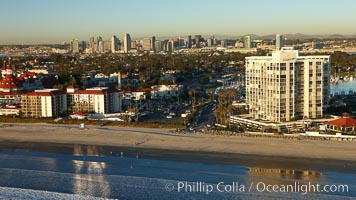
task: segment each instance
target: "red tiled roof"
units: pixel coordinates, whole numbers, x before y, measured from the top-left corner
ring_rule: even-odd
[[[14,91],[6,92],[0,91],[0,96],[11,95],[18,95],[19,94],[17,90],[16,92]]]
[[[85,116],[86,116],[88,115],[82,112],[75,112],[71,115]]]
[[[12,69],[13,68],[9,65],[6,65],[5,67],[5,64],[2,68],[2,70]]]
[[[341,118],[327,122],[324,123],[326,124],[335,126],[346,127],[355,127],[356,125],[356,120],[352,118]]]
[[[15,89],[17,89],[21,87],[22,86],[22,82],[18,79],[12,74],[9,74],[8,75],[6,71],[4,75],[3,73],[4,77],[0,82],[0,88]],[[12,67],[9,65],[5,66],[3,66],[2,70],[6,70],[10,69],[11,71]]]
[[[4,80],[3,78],[0,82],[0,88],[16,88],[21,87],[21,83],[11,74],[7,74],[6,76],[5,74]]]
[[[26,72],[24,72],[18,76],[19,81],[20,80],[23,80],[27,78],[33,79],[36,75],[36,73],[32,72],[24,71]]]
[[[22,107],[19,105],[6,105],[1,108],[3,109],[9,109],[12,110],[19,109]]]
[[[137,90],[134,92],[142,92],[149,93],[150,91],[150,89],[148,88],[145,88]]]

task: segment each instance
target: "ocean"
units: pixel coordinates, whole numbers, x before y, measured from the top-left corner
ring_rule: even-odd
[[[356,91],[356,80],[352,80],[354,81],[340,81],[336,84],[334,83],[330,84],[330,94],[334,94],[332,95],[339,94],[349,94],[352,90],[352,93],[355,93]]]
[[[67,145],[32,143],[4,143],[0,147],[0,199],[133,199],[286,199],[343,199],[356,198],[356,163],[345,161],[329,161],[314,159],[295,159],[246,155],[170,151],[149,149],[122,148],[81,145]],[[303,186],[318,185],[322,186],[329,185],[347,185],[348,191],[336,191],[332,192],[303,190]],[[275,185],[279,187],[288,186],[294,191],[283,192],[281,189],[274,191],[270,188]],[[299,188],[298,192],[294,188]]]

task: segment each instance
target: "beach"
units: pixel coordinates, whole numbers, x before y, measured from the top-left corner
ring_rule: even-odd
[[[264,138],[228,136],[218,136],[199,134],[189,134],[181,135],[170,133],[170,129],[159,129],[132,127],[122,127],[108,126],[104,127],[96,126],[88,126],[84,129],[80,129],[78,125],[47,124],[43,123],[33,124],[17,123],[13,123],[0,129],[0,142],[34,142],[47,143],[70,144],[78,144],[108,146],[119,147],[125,147],[180,151],[226,153],[230,154],[251,155],[282,157],[333,160],[356,161],[356,146],[354,142],[350,142],[311,140],[290,140],[279,138]]]

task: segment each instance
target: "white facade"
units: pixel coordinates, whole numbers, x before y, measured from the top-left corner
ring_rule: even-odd
[[[74,88],[67,88],[68,104],[68,108],[69,112],[91,112],[101,114],[116,113],[121,111],[121,93],[116,90],[111,90],[107,88],[92,88],[84,90],[78,90]]]
[[[299,56],[299,52],[285,48],[280,51],[274,51],[271,56],[246,57],[246,101],[249,106],[249,110],[250,116],[256,119],[260,119],[278,122],[289,121],[293,119],[310,118],[321,118],[323,115],[323,105],[327,104],[330,92],[329,78],[330,76],[330,56]]]
[[[124,94],[124,99],[129,100],[136,100],[134,101],[145,100],[146,98],[146,92],[136,91],[138,92],[128,92]]]
[[[104,53],[105,51],[105,45],[104,41],[100,40],[102,41],[98,41],[98,52],[100,53]]]
[[[244,48],[246,49],[250,49],[251,47],[251,36],[247,35],[249,36],[245,36],[244,39]]]
[[[181,85],[156,85],[151,87],[151,98],[153,99],[162,98],[160,99],[165,98],[178,97],[183,91],[183,86]]]

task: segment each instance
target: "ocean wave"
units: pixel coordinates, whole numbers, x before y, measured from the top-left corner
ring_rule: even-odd
[[[28,189],[17,188],[5,187],[0,187],[0,199],[22,200],[63,200],[100,200],[104,198],[102,198],[94,197],[75,194],[69,194],[54,192],[45,191]]]

